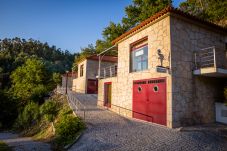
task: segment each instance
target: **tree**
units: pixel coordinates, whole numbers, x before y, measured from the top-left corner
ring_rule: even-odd
[[[212,0],[187,0],[186,2],[182,2],[180,5],[180,9],[193,15],[205,20],[216,23],[225,27],[227,26],[227,1],[225,0],[218,0],[220,1]]]
[[[43,62],[38,59],[34,58],[32,59],[28,59],[25,63],[25,64],[13,71],[11,75],[12,85],[11,90],[14,96],[19,100],[22,105],[25,105],[28,100],[33,100],[37,102],[39,102],[48,91],[48,87],[46,87],[49,81],[48,79],[51,79],[48,74]]]
[[[127,17],[123,17],[122,22],[124,27],[125,25],[127,29],[129,29],[153,15],[161,10],[172,3],[171,2],[170,0],[133,0],[133,4],[128,6],[125,8],[126,16]]]
[[[87,57],[97,54],[96,51],[95,47],[91,44],[90,43],[87,47],[83,48],[81,48],[81,53],[78,55],[76,55],[74,60],[75,64],[73,66],[74,70],[77,69],[77,63],[86,58]]]
[[[9,94],[5,91],[4,90],[0,90],[0,110],[1,108],[0,113],[0,123],[2,126],[2,127],[0,126],[0,128],[9,128],[13,124],[15,119],[16,119],[18,113],[17,108],[17,102],[11,98]]]
[[[61,74],[59,73],[53,73],[52,78],[55,86],[59,85],[60,83],[61,85],[62,77],[61,79]]]
[[[25,63],[25,62],[28,58],[35,57],[42,59],[44,62],[48,62],[51,66],[50,67],[57,72],[63,73],[66,70],[70,70],[71,68],[72,63],[74,59],[74,54],[69,53],[67,50],[63,51],[59,48],[56,48],[56,46],[49,46],[48,43],[41,43],[40,41],[32,39],[27,40],[18,38],[19,37],[16,37],[11,39],[7,38],[6,38],[2,40],[0,38],[0,52],[1,50],[0,57],[0,67],[2,67],[4,72],[11,72],[17,68],[19,66],[20,66]]]
[[[39,108],[38,104],[37,104],[33,102],[29,102],[24,108],[22,112],[19,115],[15,124],[15,128],[20,128],[24,129],[29,127],[31,125],[36,123],[39,119]]]
[[[51,122],[53,133],[55,134],[54,120],[57,115],[58,112],[57,107],[57,103],[53,100],[48,100],[40,107],[40,111],[43,116],[44,114],[44,118],[45,117],[47,121]]]
[[[110,24],[105,28],[104,29],[102,33],[103,37],[103,40],[98,39],[96,42],[96,49],[98,53],[99,53],[104,50],[111,46],[111,41],[118,37],[124,33],[149,17],[153,15],[167,6],[172,2],[169,0],[133,0],[133,4],[130,5],[125,8],[125,11],[126,17],[123,17],[121,22],[120,23],[116,23],[110,22]],[[108,52],[112,55],[116,55],[116,52]]]

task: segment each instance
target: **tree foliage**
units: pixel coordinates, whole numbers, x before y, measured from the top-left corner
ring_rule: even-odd
[[[42,116],[43,114],[45,118],[50,122],[54,122],[54,120],[58,112],[57,108],[57,104],[56,101],[50,100],[48,100],[43,104],[42,105],[40,108],[40,112]]]
[[[60,85],[62,81],[62,78],[60,73],[56,73],[54,72],[52,76],[53,81],[55,86]]]
[[[47,86],[51,79],[46,69],[44,64],[41,60],[34,58],[32,59],[28,59],[25,63],[25,64],[20,67],[19,67],[14,71],[12,72],[11,77],[12,84],[11,91],[14,96],[23,104],[27,104],[25,103],[30,100],[38,101],[50,90]]]
[[[24,63],[28,58],[35,57],[42,59],[47,64],[49,64],[51,68],[49,68],[55,72],[59,72],[62,73],[66,71],[67,70],[71,69],[72,63],[74,59],[74,54],[70,54],[69,51],[63,51],[55,46],[49,46],[48,43],[41,43],[40,41],[32,39],[27,40],[18,38],[19,37],[16,37],[11,39],[7,38],[0,40],[0,67],[2,68],[2,72],[7,73],[7,72],[11,72],[17,68],[19,66],[23,65]]]
[[[1,124],[0,128],[8,128],[13,124],[15,119],[17,116],[18,111],[17,110],[17,102],[11,98],[9,97],[11,96],[7,94],[9,93],[2,91],[4,90],[0,90],[0,110],[1,108],[0,113],[0,126]]]
[[[78,66],[77,68],[78,61],[79,62],[87,57],[92,56],[90,55],[94,55],[96,54],[96,50],[94,46],[91,44],[90,43],[87,47],[83,48],[81,48],[81,52],[75,55],[73,66],[73,70],[76,71],[77,71]]]
[[[227,26],[227,1],[225,0],[187,0],[186,2],[182,2],[180,5],[180,9],[184,11],[208,21],[216,23],[225,27]]]
[[[31,125],[36,123],[38,121],[40,113],[39,115],[39,105],[33,102],[28,103],[26,106],[25,106],[23,110],[19,115],[15,124],[15,128],[17,128],[22,129],[27,128]]]

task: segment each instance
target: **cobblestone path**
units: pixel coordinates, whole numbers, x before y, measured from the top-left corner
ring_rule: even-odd
[[[194,131],[182,132],[176,129],[171,129],[161,126],[154,124],[123,117],[113,112],[106,110],[100,108],[96,106],[96,97],[93,95],[78,95],[77,93],[77,98],[85,105],[87,109],[86,116],[87,129],[75,145],[70,148],[71,151],[134,151],[227,151],[227,141],[215,133],[207,131]]]

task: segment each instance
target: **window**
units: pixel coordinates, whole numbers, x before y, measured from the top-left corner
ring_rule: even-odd
[[[83,75],[83,72],[84,68],[83,70],[84,66],[85,65],[81,65],[80,68],[80,77],[84,76]]]
[[[148,69],[148,51],[147,36],[146,39],[140,40],[140,42],[136,44],[132,44],[131,46],[130,59],[130,69],[131,67],[130,71],[133,72],[142,71]]]

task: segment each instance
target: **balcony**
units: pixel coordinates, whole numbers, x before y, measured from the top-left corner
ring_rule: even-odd
[[[100,73],[100,78],[105,79],[103,78],[116,77],[117,75],[117,65],[116,64],[114,65],[103,68],[101,68]]]
[[[227,77],[227,64],[226,53],[224,50],[218,49],[215,47],[208,47],[195,52],[194,55],[195,67],[194,72],[193,70],[194,75],[200,75],[214,77]]]

